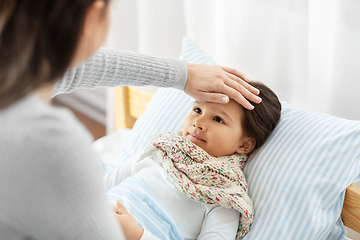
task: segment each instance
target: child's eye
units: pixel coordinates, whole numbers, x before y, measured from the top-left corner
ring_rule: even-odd
[[[200,108],[194,108],[194,112],[200,114],[202,113],[200,112],[202,112]]]
[[[224,123],[222,119],[219,117],[215,117],[214,119],[215,121],[220,123]]]

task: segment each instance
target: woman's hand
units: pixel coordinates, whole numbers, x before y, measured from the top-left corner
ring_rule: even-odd
[[[240,72],[232,68],[213,65],[193,64],[187,63],[188,73],[187,82],[183,92],[187,93],[190,96],[198,100],[220,103],[226,103],[229,101],[229,97],[233,99],[247,109],[251,110],[255,107],[248,102],[261,103],[261,98],[255,95],[259,94],[259,90],[248,84],[249,80]]]
[[[116,203],[116,207],[114,207],[114,210],[116,218],[119,222],[120,224],[126,239],[129,240],[140,240],[143,234],[144,230],[140,228],[134,219],[128,212],[122,204],[118,201]]]

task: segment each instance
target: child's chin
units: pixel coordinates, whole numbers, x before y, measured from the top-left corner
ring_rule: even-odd
[[[202,149],[207,152],[207,151],[204,147],[203,145],[202,147],[202,143],[204,142],[193,140],[188,139],[191,141],[191,142]]]

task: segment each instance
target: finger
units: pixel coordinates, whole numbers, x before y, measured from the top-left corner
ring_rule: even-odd
[[[118,214],[117,208],[116,207],[112,207],[113,211],[114,212]]]
[[[252,92],[245,86],[236,82],[231,79],[226,79],[224,82],[226,86],[227,86],[237,91],[247,99],[255,103],[260,103],[262,99],[258,96],[254,95],[254,93]],[[232,96],[230,96],[228,92],[227,93],[225,88],[222,92],[232,98]],[[248,85],[250,84],[248,84],[244,82],[244,84]]]
[[[254,108],[254,106],[238,91],[233,88],[229,87],[230,86],[225,85],[224,89],[224,93],[225,93],[232,99],[233,99],[245,108],[249,110],[255,109]]]
[[[228,103],[229,101],[229,97],[227,95],[220,93],[203,92],[199,92],[197,97],[196,99],[200,101],[204,101],[218,103]]]
[[[124,207],[118,199],[116,202],[116,207],[117,209],[124,208]]]
[[[241,84],[243,86],[247,89],[252,93],[256,95],[257,95],[261,92],[256,88],[254,87],[250,84],[246,82],[242,79],[235,76],[229,73],[226,73],[225,71],[226,76],[237,83]]]
[[[248,82],[250,81],[244,74],[236,69],[224,66],[220,66],[223,70],[234,75],[239,77],[245,81]]]
[[[116,208],[118,213],[121,214],[126,214],[128,213],[126,209],[120,202],[121,201],[117,201],[116,204]]]

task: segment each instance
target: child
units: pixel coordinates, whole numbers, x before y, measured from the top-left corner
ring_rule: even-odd
[[[221,236],[226,239],[240,238],[248,232],[253,219],[253,207],[247,192],[247,184],[242,170],[248,154],[262,146],[280,118],[281,105],[276,95],[267,87],[261,83],[251,82],[253,86],[260,90],[260,95],[262,102],[251,111],[245,109],[233,100],[224,105],[209,102],[195,101],[192,110],[184,121],[182,132],[173,132],[157,134],[152,137],[150,145],[139,155],[135,161],[129,161],[120,166],[106,177],[106,181],[111,181],[115,175],[124,178],[116,180],[120,182],[128,176],[136,178],[144,183],[170,213],[182,235],[186,239],[217,239]],[[116,211],[120,217],[128,214],[125,208],[118,203]],[[142,229],[135,225],[139,231],[142,235]]]

